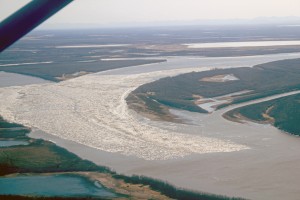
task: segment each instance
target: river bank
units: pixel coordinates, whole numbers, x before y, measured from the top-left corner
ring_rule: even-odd
[[[104,167],[98,166],[91,162],[84,160],[73,154],[57,146],[53,143],[38,139],[34,139],[27,136],[31,130],[18,124],[9,123],[0,118],[0,141],[4,143],[7,142],[7,145],[0,147],[0,198],[11,199],[69,199],[69,198],[82,200],[85,199],[132,199],[169,199],[173,198],[180,199],[183,197],[189,197],[189,199],[211,199],[226,200],[226,197],[189,191],[178,189],[167,183],[145,177],[134,176],[130,177],[117,174],[109,169]],[[23,143],[14,143],[12,142],[23,141]],[[66,185],[62,189],[61,185]]]
[[[137,70],[143,70],[147,66],[133,67],[131,74],[130,68],[113,71],[80,77],[58,84],[17,88],[12,88],[1,90],[2,100],[1,112],[11,121],[15,120],[39,129],[50,134],[49,139],[73,152],[91,160],[102,166],[108,166],[121,173],[142,175],[169,182],[181,188],[231,196],[240,196],[252,199],[278,199],[287,198],[292,199],[300,195],[298,189],[284,184],[288,182],[296,186],[299,182],[296,169],[299,164],[297,152],[299,151],[299,141],[285,135],[272,127],[253,124],[238,124],[226,121],[222,118],[223,110],[209,115],[204,115],[186,112],[194,121],[193,125],[149,121],[131,111],[125,109],[124,99],[130,90],[147,81],[152,81],[160,77],[174,75],[168,71],[162,72],[165,64],[160,67],[146,69],[158,71],[152,77],[146,74],[142,75]],[[150,135],[162,134],[176,133],[169,136],[170,140],[159,143],[166,147],[160,156],[169,159],[160,160],[155,157],[161,149],[153,149],[147,154],[142,153],[146,151],[137,152],[129,147],[132,143],[122,146],[123,142],[110,138],[109,148],[98,147],[106,142],[102,130],[106,130],[110,133],[115,132],[117,137],[127,139],[124,137],[136,138],[137,143],[146,137],[142,134],[149,128],[154,132]],[[168,142],[175,142],[174,146],[179,144],[186,154],[175,158],[163,156],[177,154]],[[216,59],[215,66],[230,67],[233,61],[229,59],[227,65],[224,60]],[[194,148],[193,144],[208,148],[212,144],[216,146],[206,152],[198,148]],[[236,61],[236,66],[248,66],[252,58],[246,61]],[[74,131],[73,126],[81,132],[85,137],[70,134]],[[42,132],[36,132],[36,137],[49,137]],[[115,151],[108,152],[115,145],[122,148]],[[184,65],[184,60],[177,65],[173,65],[174,69]],[[87,123],[83,128],[79,128],[76,123]],[[152,143],[157,143],[156,139],[147,143],[152,148]],[[135,123],[140,124],[144,127],[136,129]],[[95,145],[85,144],[93,140]],[[248,147],[242,150],[234,147]],[[281,56],[272,56],[275,60]],[[215,65],[212,59],[210,67]],[[48,127],[47,123],[51,123],[52,127]],[[225,152],[224,149],[235,150]],[[267,59],[260,56],[259,60]],[[210,69],[203,67],[198,70]],[[62,118],[57,118],[59,112]],[[145,159],[149,154],[151,159]],[[30,110],[31,114],[23,111]],[[88,104],[91,109],[86,110]],[[197,150],[190,150],[187,146]],[[256,59],[251,62],[260,62]],[[17,94],[26,94],[21,97]],[[48,101],[47,108],[44,103]],[[274,177],[274,173],[279,175]],[[188,70],[184,69],[182,73]],[[186,142],[192,140],[192,143]]]

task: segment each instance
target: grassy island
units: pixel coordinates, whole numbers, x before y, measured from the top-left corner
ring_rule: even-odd
[[[190,191],[175,187],[165,182],[141,176],[134,176],[130,177],[118,174],[112,171],[108,168],[96,165],[90,161],[84,160],[51,142],[38,139],[33,139],[27,136],[30,131],[30,129],[18,124],[5,122],[0,116],[0,141],[20,141],[27,142],[27,145],[18,145],[14,146],[0,147],[0,179],[3,177],[15,177],[24,174],[28,176],[32,175],[67,174],[78,176],[83,176],[92,181],[99,181],[103,186],[119,195],[115,199],[190,199],[213,200],[217,200],[240,199],[216,195]],[[66,197],[50,197],[28,196],[6,195],[0,195],[0,199],[15,200],[26,200],[30,199],[37,200],[62,200],[75,199]],[[104,199],[90,196],[84,197],[76,198],[80,200],[89,199]]]
[[[284,131],[295,135],[300,136],[300,128],[299,124],[300,118],[300,94],[295,94],[297,95],[293,95],[269,101],[251,105],[235,109],[230,111],[225,114],[225,117],[235,120],[240,120],[241,118],[250,120],[255,122],[262,123],[268,123],[273,125],[279,129]]]
[[[217,69],[201,72],[194,72],[171,77],[164,78],[141,86],[136,89],[127,97],[127,101],[130,107],[138,112],[142,112],[153,115],[159,116],[160,119],[169,119],[170,114],[168,111],[169,108],[181,109],[201,113],[208,113],[209,111],[202,107],[205,103],[216,102],[212,108],[217,109],[230,105],[270,96],[300,89],[300,59],[290,59],[258,65],[251,68],[241,68]]]

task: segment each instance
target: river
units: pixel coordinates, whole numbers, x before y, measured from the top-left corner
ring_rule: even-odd
[[[189,189],[231,196],[237,196],[252,199],[297,199],[300,195],[298,187],[300,183],[300,176],[298,168],[300,161],[298,153],[300,151],[299,138],[283,133],[272,126],[250,123],[241,124],[225,120],[222,115],[226,110],[220,110],[209,115],[181,111],[176,114],[188,116],[194,122],[190,124],[177,124],[165,122],[156,122],[145,119],[126,109],[124,99],[128,93],[140,85],[158,78],[196,70],[200,71],[220,67],[250,67],[254,65],[277,60],[300,57],[299,54],[283,54],[228,58],[213,58],[177,57],[169,58],[168,62],[141,66],[130,67],[88,75],[59,83],[7,88],[1,89],[1,101],[0,112],[7,119],[21,123],[35,128],[31,136],[38,137],[51,140],[84,158],[94,161],[98,164],[110,167],[122,173],[129,174],[140,174],[167,181],[177,186]],[[29,114],[23,110],[30,110]]]

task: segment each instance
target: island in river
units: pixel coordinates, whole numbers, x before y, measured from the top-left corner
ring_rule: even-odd
[[[300,128],[299,124],[300,118],[300,94],[296,94],[290,96],[259,103],[237,108],[226,113],[225,113],[224,117],[228,119],[237,121],[242,122],[245,120],[249,120],[258,123],[265,123],[273,125],[279,129],[288,133],[299,136],[300,134]]]
[[[76,199],[80,200],[87,199],[170,199],[174,198],[179,199],[185,198],[194,199],[213,199],[217,200],[236,199],[227,197],[184,190],[175,187],[167,183],[141,176],[126,176],[118,174],[105,167],[98,166],[89,161],[84,160],[51,142],[38,139],[34,139],[27,136],[30,131],[30,129],[18,124],[6,122],[0,116],[0,141],[2,145],[0,147],[0,198],[9,200],[46,199],[52,200],[53,199],[61,200]],[[62,189],[61,185],[65,185]]]
[[[194,72],[171,77],[164,78],[141,86],[134,90],[126,99],[130,108],[143,115],[152,119],[180,122],[177,117],[170,112],[169,109],[180,109],[195,112],[204,113],[208,113],[227,106],[287,92],[300,90],[300,59],[289,59],[262,64],[249,68],[216,69],[203,72]],[[235,116],[239,113],[249,119],[257,121],[268,121],[283,130],[298,135],[300,128],[298,124],[299,109],[298,96],[286,97],[279,100],[258,104],[248,106],[244,108],[239,108],[233,111]]]
[[[218,109],[214,114],[219,103],[224,104],[231,98],[245,95],[252,92],[247,89],[214,98],[204,98],[197,94],[191,97],[207,112],[214,112],[207,116],[194,112],[183,112],[195,121],[194,126],[142,120],[133,110],[127,110],[125,98],[135,88],[163,77],[177,75],[171,72],[160,72],[165,70],[194,67],[196,72],[214,68],[247,67],[275,60],[300,57],[296,54],[282,54],[258,56],[218,58],[205,58],[200,56],[233,56],[291,52],[298,52],[298,46],[234,47],[201,49],[185,45],[192,37],[194,42],[219,42],[206,38],[207,28],[197,32],[185,30],[179,34],[166,29],[168,37],[151,35],[147,29],[144,36],[129,33],[117,34],[80,37],[70,40],[69,33],[62,36],[55,31],[54,36],[38,35],[38,40],[27,38],[0,56],[2,68],[6,70],[12,69],[16,72],[24,70],[31,71],[33,76],[40,77],[48,74],[56,83],[32,86],[1,88],[1,113],[6,119],[32,127],[36,127],[50,134],[76,142],[69,146],[64,146],[67,141],[60,143],[55,140],[49,139],[86,159],[76,149],[80,148],[80,144],[96,148],[86,154],[95,155],[88,158],[101,166],[109,166],[121,173],[125,173],[129,176],[113,176],[114,180],[118,178],[137,183],[143,182],[160,191],[167,186],[159,184],[138,176],[127,178],[133,173],[168,181],[180,188],[185,188],[230,196],[241,196],[252,199],[263,197],[267,199],[282,199],[299,196],[298,188],[294,189],[299,184],[295,169],[299,166],[296,154],[285,149],[286,145],[298,149],[298,141],[291,140],[284,134],[276,135],[276,129],[247,126],[223,120]],[[233,73],[223,73],[200,78],[203,83],[219,84],[237,83],[239,78]],[[234,31],[236,39],[241,34],[245,40],[245,34],[249,34],[246,40],[257,40],[258,33],[265,36],[259,40],[278,38],[277,31],[271,31],[274,37],[256,31],[251,33],[247,30],[243,32]],[[90,72],[83,67],[91,67],[97,71],[106,64],[111,67],[120,69],[96,74],[84,75]],[[83,172],[83,174],[95,175],[103,186],[112,180],[105,173]],[[10,149],[17,143],[21,149],[32,144],[27,140],[3,142]],[[136,64],[148,64],[129,68],[112,65],[119,63],[132,64],[134,59]],[[296,27],[281,38],[297,39]],[[221,29],[222,41],[233,33],[231,29],[227,31]],[[168,62],[152,64],[149,63],[167,58]],[[129,45],[116,45],[119,44],[132,43],[132,37],[139,41]],[[173,189],[163,189],[172,194],[179,194]],[[174,114],[174,110],[167,106],[162,107]],[[159,56],[179,56],[169,58]],[[181,73],[192,72],[185,69]],[[66,80],[77,76],[83,76],[70,80]],[[136,184],[136,188],[146,188]],[[156,41],[165,41],[162,45]],[[74,70],[69,71],[74,63]],[[210,120],[201,119],[205,116]],[[106,156],[101,150],[107,152]],[[286,27],[281,31],[287,31]],[[286,186],[286,182],[292,183]],[[18,56],[16,61],[16,51]]]

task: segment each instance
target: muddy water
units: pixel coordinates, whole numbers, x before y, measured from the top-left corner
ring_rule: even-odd
[[[47,138],[66,148],[82,157],[93,161],[98,164],[110,167],[122,173],[129,174],[140,174],[167,181],[175,185],[185,188],[201,191],[232,196],[237,196],[252,199],[297,199],[300,195],[300,191],[298,187],[300,183],[300,173],[298,169],[300,165],[300,138],[286,134],[269,125],[261,125],[250,123],[241,124],[225,120],[221,115],[227,110],[221,110],[209,115],[205,115],[181,111],[176,114],[187,116],[192,123],[188,124],[175,124],[163,122],[152,122],[146,119],[140,118],[141,123],[145,123],[155,126],[162,127],[180,132],[185,133],[187,138],[191,134],[227,140],[248,146],[250,149],[236,152],[226,153],[215,153],[191,155],[186,157],[162,161],[148,161],[131,156],[125,156],[118,153],[109,153],[88,147],[37,131],[31,134],[36,137]],[[175,58],[166,63],[144,66],[127,68],[101,73],[102,74],[125,74],[138,73],[148,71],[158,71],[164,69],[201,66],[222,67],[233,67],[250,66],[261,63],[276,60],[300,57],[300,54],[273,55],[252,57],[229,58],[201,58],[193,59],[185,58],[183,59]]]

